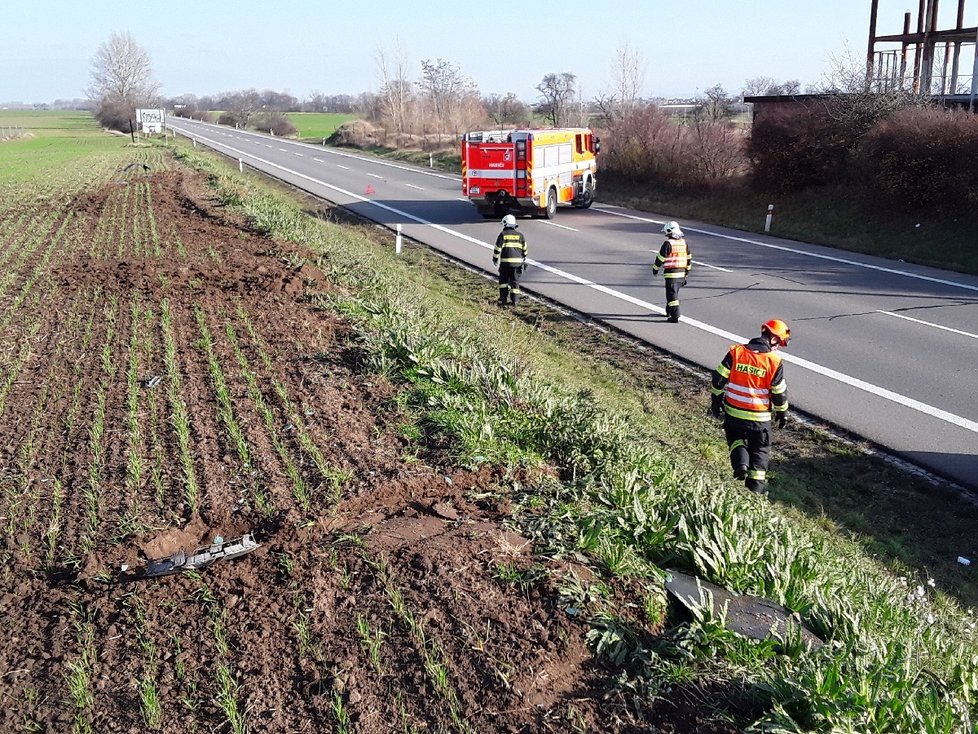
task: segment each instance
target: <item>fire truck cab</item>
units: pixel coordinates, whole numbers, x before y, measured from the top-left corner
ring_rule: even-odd
[[[563,128],[559,129],[520,129],[468,132],[462,137],[462,193],[471,200],[483,217],[497,219],[507,213],[528,214],[553,219],[559,203],[579,208],[589,208],[593,202],[596,185],[597,155],[600,149],[600,141],[589,128]]]

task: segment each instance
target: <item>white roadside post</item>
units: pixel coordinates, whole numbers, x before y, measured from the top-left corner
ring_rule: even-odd
[[[433,153],[429,152],[429,167],[432,168],[433,168]]]
[[[239,172],[243,173],[243,160],[239,158],[238,160],[239,168]]]
[[[193,139],[192,141],[194,149],[195,148],[197,147],[197,143],[196,139]]]
[[[402,226],[399,222],[396,225],[395,250],[395,254],[401,254],[402,248]]]
[[[772,222],[774,205],[769,203],[767,213],[765,220],[764,229],[765,233],[769,232]]]

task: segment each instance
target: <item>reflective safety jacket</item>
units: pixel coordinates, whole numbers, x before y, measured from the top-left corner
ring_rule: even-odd
[[[519,267],[525,264],[527,253],[527,245],[523,234],[513,228],[504,228],[497,238],[493,255],[493,264],[497,266],[501,263]]]
[[[661,248],[652,267],[653,274],[657,274],[659,269],[663,269],[664,278],[685,278],[692,265],[691,253],[684,238],[666,239]]]
[[[713,372],[711,391],[718,400],[721,395],[726,415],[739,420],[755,423],[771,422],[772,412],[782,412],[788,409],[787,387],[780,355],[773,351],[765,339],[757,336],[745,345],[732,345],[722,361]]]

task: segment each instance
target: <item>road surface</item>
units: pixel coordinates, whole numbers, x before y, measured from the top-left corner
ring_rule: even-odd
[[[966,487],[978,489],[978,278],[774,237],[681,221],[695,261],[688,285],[682,290],[682,319],[677,325],[665,322],[663,281],[652,278],[650,266],[662,241],[662,216],[598,204],[588,210],[559,209],[555,220],[519,219],[520,228],[529,241],[530,263],[523,280],[524,287],[711,370],[731,345],[757,335],[761,323],[775,317],[790,323],[793,341],[784,355],[791,405],[874,441],[901,458]],[[400,223],[404,235],[492,273],[491,252],[500,223],[482,219],[462,196],[458,176],[308,144],[170,117],[171,129],[267,173],[393,229]],[[492,286],[487,284],[487,298],[495,298]]]

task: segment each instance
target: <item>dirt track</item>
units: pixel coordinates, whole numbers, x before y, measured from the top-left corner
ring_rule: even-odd
[[[342,321],[312,308],[305,294],[332,288],[313,267],[293,268],[292,251],[223,220],[191,173],[164,171],[107,184],[56,208],[0,221],[4,280],[0,298],[0,510],[3,563],[0,731],[189,732],[401,732],[736,731],[712,714],[710,704],[746,706],[737,690],[676,687],[645,709],[643,722],[609,686],[611,674],[592,661],[582,624],[560,602],[559,579],[586,578],[586,570],[535,555],[531,545],[502,526],[507,513],[497,474],[428,465],[411,457],[390,403],[393,386],[359,370]],[[121,568],[246,531],[263,544],[250,555],[189,575],[133,581]],[[181,410],[189,417],[189,441],[182,444],[175,426]]]

